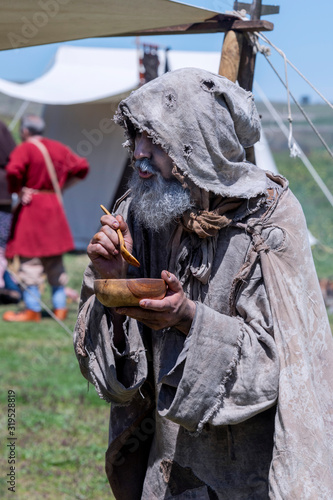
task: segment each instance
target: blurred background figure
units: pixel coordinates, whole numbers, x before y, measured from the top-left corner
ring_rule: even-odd
[[[5,252],[7,241],[9,236],[12,217],[12,197],[9,191],[8,186],[5,167],[9,160],[9,155],[16,146],[15,142],[5,123],[0,120],[0,303],[4,304],[13,303],[18,303],[22,295],[19,286],[13,280],[7,269],[7,260],[5,256]]]
[[[74,243],[63,205],[61,192],[85,177],[89,169],[88,162],[74,153],[62,143],[42,137],[45,127],[44,119],[36,115],[28,115],[22,118],[20,132],[23,143],[15,148],[6,167],[8,184],[11,193],[18,193],[20,202],[15,211],[11,231],[6,250],[6,257],[11,260],[18,256],[20,261],[18,273],[19,281],[23,287],[23,298],[25,305],[25,310],[18,312],[10,311],[4,312],[3,319],[7,321],[40,321],[41,317],[40,288],[45,274],[52,289],[52,299],[53,311],[58,319],[63,320],[67,315],[65,287],[68,281],[63,262],[63,254],[74,249]]]

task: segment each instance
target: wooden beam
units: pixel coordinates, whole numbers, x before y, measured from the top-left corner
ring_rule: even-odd
[[[181,34],[197,34],[225,32],[232,30],[241,32],[270,31],[274,30],[274,26],[271,22],[264,20],[251,20],[245,21],[241,20],[237,17],[221,15],[218,15],[201,23],[187,24],[139,31],[134,32],[136,36],[168,35]],[[133,36],[133,33],[118,34],[115,36]]]

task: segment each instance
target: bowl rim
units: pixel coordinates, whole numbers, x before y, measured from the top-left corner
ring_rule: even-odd
[[[162,278],[118,278],[98,278],[93,280],[95,281],[93,282],[99,281],[103,281],[103,282],[107,281],[111,281],[113,282],[118,281],[118,282],[137,281],[162,281],[166,283]]]

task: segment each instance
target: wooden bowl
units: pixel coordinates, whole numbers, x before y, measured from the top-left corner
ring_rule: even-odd
[[[162,299],[165,296],[167,288],[165,281],[161,279],[154,279],[142,278],[140,279],[98,279],[94,281],[94,291],[99,301],[104,305],[108,307],[138,306],[140,300],[147,298],[158,300]]]

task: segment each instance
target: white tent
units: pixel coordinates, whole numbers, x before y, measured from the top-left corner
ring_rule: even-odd
[[[0,92],[24,100],[47,104],[59,104],[64,105],[102,101],[119,101],[118,97],[130,91],[139,84],[139,58],[137,49],[117,49],[78,47],[65,45],[59,48],[56,54],[53,66],[48,72],[31,82],[20,84],[0,79]],[[186,66],[199,67],[216,72],[218,71],[220,56],[220,52],[206,52],[174,51],[170,50],[168,54],[168,59],[172,70]],[[159,50],[160,70],[163,73],[164,61],[164,50]]]
[[[56,105],[68,105],[98,101],[127,92],[138,85],[138,57],[135,49],[108,49],[70,46],[65,45],[59,48],[55,56],[53,66],[44,74],[31,82],[20,84],[0,79],[0,91],[10,96],[33,102]]]

